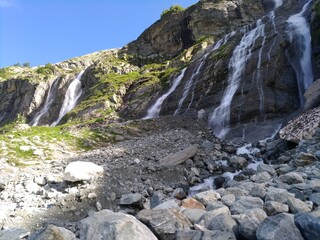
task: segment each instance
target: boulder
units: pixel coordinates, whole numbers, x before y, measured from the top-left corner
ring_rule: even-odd
[[[289,207],[291,213],[296,214],[296,213],[307,212],[311,211],[310,207],[305,203],[299,199],[293,197],[289,197],[287,203]]]
[[[240,169],[242,169],[248,165],[248,162],[244,157],[236,156],[235,155],[233,156],[229,159],[229,164],[233,167],[239,170]]]
[[[74,182],[90,180],[94,179],[102,175],[103,175],[104,171],[103,167],[97,165],[91,162],[86,162],[76,161],[67,165],[66,170],[65,168],[63,179],[66,181]]]
[[[244,197],[240,197],[231,205],[230,210],[232,215],[241,214],[245,214],[250,210],[254,208],[263,209],[263,201],[259,198],[248,196],[242,196]]]
[[[76,240],[76,237],[74,233],[64,228],[55,226],[53,225],[48,225],[41,233],[41,234],[36,237],[35,240]]]
[[[274,201],[266,201],[264,204],[263,208],[265,212],[266,212],[268,216],[272,216],[275,215],[279,213],[285,213],[289,211],[289,209],[288,205]]]
[[[122,195],[120,201],[120,205],[128,206],[141,207],[142,207],[144,199],[144,198],[141,194],[137,193],[129,193],[131,194],[126,194]]]
[[[257,230],[256,232],[256,236],[257,240],[303,240],[303,238],[298,228],[295,226],[294,221],[294,216],[290,214],[285,213],[281,213],[274,216],[267,217],[260,225]]]
[[[320,206],[320,193],[314,193],[309,196],[309,200],[313,202],[315,206]]]
[[[168,240],[175,240],[175,235],[178,230],[190,230],[191,224],[189,220],[181,213],[172,209],[148,210],[146,209],[139,212],[136,217],[145,224],[156,234],[159,239]]]
[[[109,210],[104,210],[95,213],[89,217],[82,220],[80,230],[80,239],[100,240],[105,239],[120,239],[143,240],[158,240],[155,236],[145,225],[140,222],[133,216],[122,213],[115,213]]]
[[[294,222],[296,226],[297,226],[305,240],[311,240],[320,239],[320,218],[315,217],[308,213],[299,213],[301,214],[296,214],[294,217]]]
[[[295,172],[292,172],[285,174],[281,176],[280,175],[280,180],[285,183],[290,184],[288,185],[302,183],[304,182],[304,180],[301,175]]]
[[[262,172],[266,172],[270,174],[272,176],[276,175],[276,171],[271,165],[267,165],[262,163],[257,166],[257,171],[258,173]]]
[[[248,211],[244,218],[240,223],[239,228],[239,233],[246,239],[251,240],[255,240],[256,238],[256,231],[259,226],[266,217],[267,219],[267,215],[263,210],[259,209],[253,209]]]
[[[199,209],[186,209],[181,212],[188,218],[188,219],[192,224],[198,221],[199,221],[199,220],[206,212],[205,210]]]
[[[193,198],[189,198],[182,200],[181,206],[185,208],[196,209],[203,209],[204,211],[205,207],[202,203],[197,200]]]
[[[213,190],[209,190],[207,191],[201,192],[195,195],[194,198],[200,202],[205,205],[207,205],[211,202],[217,201],[217,200],[221,199],[221,198],[220,194]]]
[[[318,160],[317,159],[314,155],[310,153],[300,152],[294,161],[293,160],[294,165],[298,167],[300,166],[304,167],[303,166],[314,164],[313,163]]]
[[[160,160],[160,165],[166,165],[164,166],[173,165],[177,165],[182,163],[191,158],[197,153],[198,149],[197,145],[192,145],[180,151],[169,155],[161,159]]]
[[[288,199],[288,198],[292,196],[287,190],[279,188],[269,187],[266,193],[265,198],[265,202],[270,201],[275,201],[281,203],[286,203]]]
[[[178,230],[176,233],[176,235],[175,240],[203,240],[202,235],[203,237],[203,235],[202,231],[196,230]]]
[[[0,240],[14,240],[25,239],[28,235],[29,237],[30,232],[27,230],[19,228],[9,228],[11,229],[1,230],[0,231]]]

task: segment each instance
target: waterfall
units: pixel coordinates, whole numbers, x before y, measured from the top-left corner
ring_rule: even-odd
[[[60,78],[56,78],[50,85],[44,105],[40,111],[36,113],[34,117],[30,123],[30,125],[35,126],[37,126],[41,118],[47,113],[54,102],[57,90],[59,79]]]
[[[221,103],[214,111],[209,118],[209,124],[213,130],[215,135],[220,138],[224,138],[229,131],[230,115],[230,110],[231,104],[233,97],[238,89],[240,81],[246,67],[246,62],[250,59],[252,50],[254,46],[256,41],[259,37],[263,36],[264,30],[263,32],[264,26],[261,19],[256,22],[256,27],[250,31],[247,31],[243,36],[239,44],[235,49],[229,63],[230,74],[228,80],[228,85],[226,89],[222,98]]]
[[[190,78],[186,83],[184,87],[182,96],[180,100],[179,101],[178,106],[175,112],[174,111],[174,115],[177,115],[181,110],[183,104],[192,89],[192,91],[191,100],[187,108],[187,110],[189,109],[194,99],[194,93],[196,86],[196,81],[197,77],[202,69],[209,54],[214,51],[220,48],[221,46],[226,44],[231,37],[235,35],[236,32],[233,31],[225,36],[221,39],[214,45],[213,46],[212,50],[210,50],[205,54],[202,56],[197,66],[194,70],[191,77]]]
[[[184,76],[186,69],[187,68],[184,68],[179,75],[173,81],[173,83],[169,90],[159,98],[157,100],[150,108],[147,113],[147,115],[142,119],[148,119],[158,117],[161,109],[161,107],[164,101],[177,87],[180,83]]]
[[[84,71],[81,71],[76,78],[72,81],[67,90],[65,96],[62,106],[60,110],[58,119],[51,124],[51,126],[56,126],[64,116],[76,106],[77,102],[77,101],[81,95],[82,94],[81,81],[80,81]]]
[[[289,17],[288,21],[287,19],[288,27],[287,32],[291,43],[293,48],[292,53],[289,60],[293,67],[296,74],[297,82],[299,90],[300,101],[301,107],[304,101],[303,94],[308,87],[313,83],[313,77],[311,57],[311,39],[310,28],[308,23],[304,16],[305,12],[307,11],[310,4],[313,0],[309,0],[303,7],[300,12]]]

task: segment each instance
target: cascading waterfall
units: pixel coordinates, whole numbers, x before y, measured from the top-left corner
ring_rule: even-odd
[[[302,10],[298,13],[289,17],[288,21],[287,19],[288,27],[287,32],[293,47],[292,55],[290,57],[290,62],[294,69],[296,74],[297,82],[299,89],[300,103],[302,107],[304,101],[303,94],[308,87],[313,83],[313,76],[311,58],[311,37],[309,24],[304,16],[305,12],[307,11],[312,0],[310,0],[303,6]]]
[[[57,78],[50,84],[48,92],[43,108],[37,113],[36,114],[33,119],[30,123],[30,125],[35,126],[37,126],[42,117],[47,113],[54,102],[55,97],[56,95],[59,79],[60,78]]]
[[[77,102],[81,95],[82,94],[81,81],[80,81],[84,71],[81,71],[76,78],[72,81],[67,90],[65,96],[62,106],[60,110],[58,119],[51,124],[51,126],[56,126],[64,116],[76,106]]]
[[[226,44],[231,37],[235,35],[236,32],[233,31],[225,36],[221,39],[213,46],[212,50],[210,50],[205,54],[204,54],[200,60],[198,65],[194,70],[192,75],[188,81],[186,82],[181,99],[179,101],[178,106],[174,114],[175,115],[179,114],[181,110],[183,104],[192,89],[192,91],[191,100],[187,108],[187,110],[189,109],[194,99],[194,93],[196,85],[196,81],[197,77],[202,69],[209,54],[214,51],[220,48],[221,46]]]
[[[173,81],[173,83],[169,90],[158,99],[157,100],[149,109],[147,115],[142,119],[148,119],[158,117],[161,109],[161,107],[164,101],[177,87],[180,83],[184,76],[186,69],[185,67],[178,76]]]
[[[229,131],[230,115],[230,110],[231,104],[233,97],[238,89],[241,78],[246,66],[248,59],[250,59],[253,48],[257,39],[262,36],[264,27],[261,19],[256,22],[256,27],[250,31],[247,31],[242,38],[239,45],[235,49],[229,63],[230,74],[228,80],[228,85],[226,89],[222,98],[221,103],[214,111],[209,118],[209,124],[213,130],[215,135],[220,138],[224,138]]]

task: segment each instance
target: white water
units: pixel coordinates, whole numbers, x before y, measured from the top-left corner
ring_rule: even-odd
[[[64,116],[76,106],[77,102],[77,101],[81,95],[82,94],[81,81],[80,81],[84,71],[81,71],[76,78],[72,81],[67,90],[66,93],[62,106],[60,110],[58,119],[51,124],[51,126],[56,126]]]
[[[194,99],[194,93],[196,86],[196,81],[197,77],[202,69],[209,54],[214,51],[221,47],[222,45],[226,44],[231,37],[234,36],[236,32],[233,31],[225,36],[216,43],[212,49],[213,50],[208,51],[208,53],[204,54],[200,60],[198,66],[195,68],[191,77],[186,83],[184,87],[183,93],[181,98],[179,101],[178,106],[175,112],[174,111],[174,115],[177,115],[181,110],[183,104],[192,89],[192,91],[191,100],[187,108],[188,109],[189,109]]]
[[[54,80],[50,85],[46,99],[46,100],[42,109],[37,113],[36,114],[30,124],[33,126],[37,126],[39,122],[43,115],[45,115],[49,110],[54,101],[55,97],[55,91],[57,87],[59,80],[58,82],[58,78]]]
[[[257,39],[263,35],[264,25],[261,20],[258,20],[255,28],[250,31],[245,33],[241,40],[239,45],[235,49],[229,63],[229,68],[231,73],[228,80],[228,85],[226,89],[222,98],[221,103],[214,111],[209,118],[209,124],[213,131],[216,136],[223,139],[229,131],[230,115],[230,108],[232,100],[239,86],[240,81],[245,69],[248,59],[250,59],[252,50]]]
[[[304,14],[307,10],[312,0],[310,0],[304,5],[302,10],[298,13],[289,17],[287,21],[289,25],[288,29],[288,33],[290,40],[294,45],[294,52],[298,48],[301,52],[301,56],[293,56],[291,60],[292,65],[296,73],[298,84],[300,96],[300,102],[303,103],[303,94],[308,87],[312,84],[313,80],[313,76],[311,58],[311,37],[309,25],[307,21],[304,16]],[[295,61],[299,59],[299,62]]]
[[[158,117],[161,109],[161,107],[164,101],[177,87],[180,83],[184,76],[186,69],[185,67],[181,72],[179,76],[175,79],[174,78],[173,83],[169,90],[163,95],[152,105],[148,111],[146,116],[142,119],[148,119]]]

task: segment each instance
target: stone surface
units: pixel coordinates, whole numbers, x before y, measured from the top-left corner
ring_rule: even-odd
[[[229,164],[233,167],[237,169],[241,169],[247,166],[248,164],[247,160],[245,158],[238,156],[232,156],[229,160]]]
[[[188,219],[192,224],[198,221],[199,221],[199,220],[206,212],[205,210],[199,209],[188,209],[188,208],[182,211],[182,212]]]
[[[291,213],[295,214],[298,213],[305,212],[309,212],[311,209],[308,205],[299,199],[293,197],[289,197],[287,202]]]
[[[294,217],[294,222],[300,231],[305,240],[311,240],[320,239],[320,219],[311,215],[312,214],[306,213],[302,213],[300,214],[296,214]]]
[[[253,209],[248,211],[244,218],[240,223],[239,227],[239,231],[240,235],[241,235],[247,239],[252,240],[256,239],[256,231],[259,226],[266,217],[267,219],[267,216],[265,212],[263,210],[259,209]]]
[[[131,206],[142,207],[144,198],[140,193],[129,193],[131,194],[126,194],[122,195],[120,201],[120,205],[129,206]]]
[[[289,211],[289,206],[285,204],[274,201],[266,201],[264,204],[263,208],[267,214],[268,216],[272,216],[277,214],[280,213],[285,213]]]
[[[195,145],[192,145],[180,151],[169,155],[161,159],[160,160],[160,165],[176,165],[180,164],[184,162],[188,159],[192,157],[197,153],[198,149],[199,148]]]
[[[301,175],[295,172],[292,172],[285,174],[281,176],[280,177],[281,181],[288,184],[294,184],[303,183],[304,181],[304,180]]]
[[[96,178],[100,176],[104,173],[104,169],[102,167],[90,162],[84,162],[77,161],[75,162],[69,163],[64,172],[64,176],[63,177],[65,181],[75,182],[80,181],[91,180]]]
[[[200,202],[205,205],[207,205],[211,202],[213,202],[217,200],[221,199],[221,198],[220,194],[213,190],[209,190],[207,191],[198,193],[193,197]]]
[[[250,210],[254,208],[264,209],[263,208],[263,201],[259,198],[248,196],[242,196],[244,197],[239,197],[231,206],[230,208],[231,214],[235,215],[236,214],[245,214]]]
[[[40,235],[35,238],[35,240],[76,240],[76,237],[74,233],[64,228],[55,226],[53,225],[48,225]]]
[[[267,191],[266,194],[265,198],[265,202],[270,201],[275,201],[281,203],[286,203],[288,199],[291,195],[290,194],[287,190],[279,188],[270,187]]]
[[[185,208],[196,209],[203,209],[204,211],[205,207],[202,203],[197,200],[193,198],[189,198],[182,200],[181,206]]]
[[[295,226],[294,221],[294,216],[290,214],[285,213],[282,213],[266,218],[260,225],[257,230],[256,234],[257,240],[303,240],[303,238],[298,228]]]
[[[276,171],[272,166],[261,163],[261,164],[258,165],[257,170],[258,173],[262,172],[266,172],[270,174],[272,176],[276,175]]]
[[[190,230],[191,224],[189,220],[182,214],[176,211],[169,209],[162,209],[158,210],[144,210],[140,211],[136,217],[145,224],[156,234],[159,239],[166,239],[171,240],[175,239],[175,235],[177,230]]]
[[[28,235],[29,237],[30,232],[24,229],[18,228],[11,228],[13,229],[1,230],[0,233],[0,240],[7,240],[11,239],[14,240],[25,239]]]
[[[121,213],[115,213],[109,210],[102,210],[102,211],[95,213],[89,217],[82,220],[81,222],[80,235],[80,239],[90,239],[94,240],[111,239],[121,239],[144,240],[155,240],[157,239],[153,233],[143,224],[134,217],[133,216]]]

